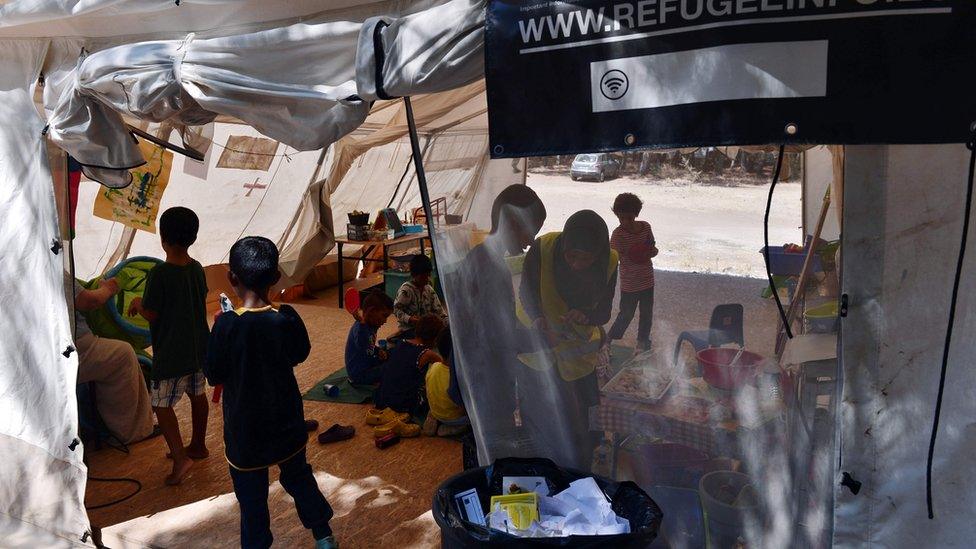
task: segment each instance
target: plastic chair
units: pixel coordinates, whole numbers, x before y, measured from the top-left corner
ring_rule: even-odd
[[[744,335],[743,306],[739,304],[725,304],[714,307],[708,330],[686,331],[679,334],[674,350],[672,364],[676,366],[682,344],[687,342],[692,344],[696,352],[711,347],[716,347],[730,343],[738,343],[739,347],[744,347]]]

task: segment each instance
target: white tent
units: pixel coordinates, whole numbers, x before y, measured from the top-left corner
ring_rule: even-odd
[[[49,136],[107,182],[119,182],[124,169],[142,160],[129,142],[121,114],[178,126],[216,120],[213,141],[220,146],[229,135],[258,135],[236,123],[241,120],[281,142],[270,172],[253,173],[215,168],[215,146],[202,166],[185,159],[175,166],[171,200],[242,220],[236,230],[272,236],[283,247],[286,273],[298,277],[326,252],[347,208],[385,206],[408,166],[405,121],[399,104],[370,101],[415,94],[418,118],[431,143],[427,153],[432,196],[450,196],[450,210],[483,221],[496,190],[524,176],[524,165],[486,159],[481,26],[484,2],[313,0],[290,1],[16,0],[0,5],[0,114],[0,250],[0,396],[0,540],[4,546],[83,546],[90,543],[82,500],[86,471],[78,442],[74,392],[77,358],[73,351],[62,278],[62,256],[53,252],[60,233],[44,140]],[[966,474],[973,466],[972,419],[976,382],[961,366],[973,352],[973,317],[971,256],[966,266],[935,465],[935,521],[925,518],[924,469],[955,254],[961,227],[967,152],[961,145],[923,147],[847,147],[844,166],[843,289],[851,304],[841,332],[842,395],[830,476],[834,481],[832,542],[839,546],[966,546],[975,530],[967,515],[974,502]],[[79,247],[113,249],[120,237],[104,222],[79,227]],[[284,219],[251,203],[243,186],[253,178],[270,177],[261,196],[295,213]],[[48,120],[39,117],[33,99],[39,75],[45,74],[43,101]],[[155,239],[140,233],[131,251],[154,253]],[[221,262],[225,247],[202,250],[204,262]],[[858,494],[839,484],[844,472],[863,484]],[[393,203],[418,204],[411,185]],[[100,258],[82,266],[89,273],[100,272],[106,261]],[[323,147],[328,149],[317,178],[312,177]],[[87,184],[83,200],[90,200],[98,188]],[[221,239],[235,239],[234,226]],[[79,63],[82,47],[91,54]]]

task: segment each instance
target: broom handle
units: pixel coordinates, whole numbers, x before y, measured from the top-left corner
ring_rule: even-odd
[[[830,188],[828,187],[824,197],[818,220],[810,244],[807,249],[802,269],[794,295],[787,310],[786,317],[786,323],[792,323],[799,303],[804,297],[804,289],[810,274],[813,254],[816,253],[817,245],[820,238],[831,201]],[[785,326],[781,319],[777,334],[776,351],[776,355],[781,355],[785,346],[785,339],[782,334]]]

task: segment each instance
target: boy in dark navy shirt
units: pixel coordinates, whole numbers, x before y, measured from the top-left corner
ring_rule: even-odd
[[[356,320],[350,329],[345,349],[345,364],[350,383],[357,384],[372,385],[380,382],[382,363],[387,359],[386,351],[377,347],[377,330],[384,325],[393,311],[393,301],[389,296],[382,292],[375,291],[367,293],[363,300],[361,317]]]
[[[278,251],[272,241],[262,237],[245,237],[231,248],[229,280],[242,302],[242,308],[218,316],[212,330],[204,372],[211,385],[223,384],[223,405],[225,451],[235,492],[241,508],[241,547],[268,548],[272,541],[268,503],[269,468],[275,465],[279,467],[281,486],[294,498],[301,524],[312,531],[319,549],[337,547],[329,523],[334,513],[319,489],[306,456],[307,437],[301,395],[292,369],[309,357],[310,343],[305,325],[295,310],[286,305],[275,311],[271,304],[268,291],[279,280]]]

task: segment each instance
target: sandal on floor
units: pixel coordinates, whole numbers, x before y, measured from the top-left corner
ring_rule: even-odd
[[[337,442],[350,439],[355,435],[355,428],[351,426],[344,426],[337,424],[335,424],[318,435],[318,443],[323,444]]]
[[[406,421],[410,419],[410,414],[406,413],[398,413],[390,408],[383,408],[382,410],[374,408],[366,410],[365,420],[366,424],[375,426],[382,425],[395,421]]]

